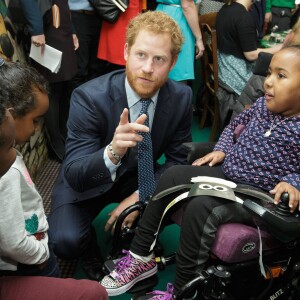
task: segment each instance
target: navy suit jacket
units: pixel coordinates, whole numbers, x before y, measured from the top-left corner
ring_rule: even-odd
[[[66,155],[61,170],[53,191],[52,210],[65,203],[75,202],[93,198],[101,195],[111,189],[114,183],[103,159],[103,153],[107,145],[112,141],[115,130],[119,123],[120,116],[124,108],[128,108],[125,86],[125,73],[123,70],[110,73],[92,80],[75,89],[72,95],[68,124],[68,135],[66,143]],[[155,111],[151,133],[153,148],[153,159],[155,163],[164,153],[166,158],[165,164],[161,166],[155,164],[155,173],[157,180],[166,168],[176,164],[186,164],[186,154],[181,147],[182,143],[191,141],[192,105],[192,92],[190,88],[183,84],[168,80],[160,90]],[[127,171],[128,155],[128,150],[126,155],[122,158],[122,162],[117,171],[116,180]]]

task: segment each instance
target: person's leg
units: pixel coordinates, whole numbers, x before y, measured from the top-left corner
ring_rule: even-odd
[[[48,112],[44,115],[44,119],[46,127],[46,132],[49,142],[50,147],[59,160],[63,159],[65,151],[65,145],[64,140],[60,132],[60,116],[59,118],[60,113],[61,87],[61,83],[50,83],[49,106]]]
[[[154,235],[157,231],[163,212],[170,201],[180,194],[178,193],[157,201],[150,201],[147,207],[136,231],[130,249],[132,252],[141,256],[148,256],[150,253],[150,247],[153,242],[155,237]],[[154,195],[155,195],[169,188],[183,184],[191,183],[191,177],[204,176],[209,176],[221,178],[225,178],[220,167],[211,167],[205,166],[201,167],[195,166],[175,166],[165,171],[160,180]]]
[[[107,300],[108,298],[105,289],[97,282],[86,280],[65,279],[55,278],[23,276],[24,277],[0,277],[0,299],[11,300],[29,300],[36,299],[51,300],[55,299],[74,300],[80,299],[99,300]]]
[[[71,82],[69,81],[63,81],[65,82],[60,82],[58,83],[60,91],[59,106],[59,131],[62,138],[65,145],[65,143],[67,136],[67,123],[69,115],[70,104],[71,92],[72,94],[71,86]]]
[[[103,260],[101,256],[101,252],[98,246],[96,233],[92,223],[93,220],[101,210],[102,206],[100,208],[95,201],[88,200],[77,203],[66,204],[59,207],[54,210],[49,218],[50,234],[56,255],[61,258],[66,259],[71,259],[80,258],[81,266],[89,279],[95,280],[99,281],[103,276],[102,270]]]
[[[175,293],[185,284],[194,278],[203,268],[209,256],[209,252],[213,244],[218,226],[225,223],[243,223],[252,224],[252,219],[248,212],[243,208],[241,204],[220,198],[207,196],[197,196],[199,197],[192,198],[187,205],[183,216],[179,246],[176,256],[176,266],[175,289]]]
[[[101,283],[107,290],[109,296],[118,295],[123,293],[130,289],[135,283],[143,279],[151,276],[157,272],[157,266],[151,250],[151,246],[155,240],[155,234],[158,230],[158,228],[163,212],[167,205],[180,193],[176,193],[172,196],[169,196],[157,201],[150,201],[139,223],[129,251],[125,257],[121,258],[116,265],[115,269],[107,276],[105,276]],[[179,185],[189,183],[192,177],[203,175],[208,176],[212,176],[224,178],[223,174],[220,167],[213,167],[175,166],[166,171],[159,180],[158,186],[154,194],[155,195],[164,190]]]
[[[278,28],[279,26],[278,31],[282,31],[289,30],[290,28],[292,14],[291,13],[291,9],[287,8],[283,8],[281,12],[281,14],[279,19]]]
[[[97,57],[98,45],[101,28],[101,22],[100,18],[96,15],[92,15],[82,14],[72,10],[72,21],[74,25],[79,42],[79,47],[76,51],[77,62],[78,68],[78,72],[72,80],[72,87],[73,89],[77,87],[87,81],[100,75],[104,73],[103,67],[101,67],[101,63]]]
[[[52,211],[49,217],[49,232],[53,247],[54,253],[59,257],[63,259],[74,259],[80,257],[87,247],[92,237],[91,232],[91,225],[93,218],[90,214],[88,208],[85,207],[84,203],[75,204],[69,203],[59,207]]]
[[[280,8],[276,7],[272,7],[271,9],[272,15],[272,19],[269,27],[269,31],[271,31],[271,33],[274,28],[274,26],[277,26],[277,30],[274,31],[278,31],[278,26],[280,18],[281,10]]]
[[[102,274],[101,270],[102,266],[102,261],[95,231],[91,223],[104,207],[111,203],[118,203],[133,193],[137,188],[137,179],[136,174],[127,173],[126,175],[119,179],[111,190],[104,194],[95,198],[74,203],[75,199],[72,199],[73,195],[70,190],[61,185],[61,177],[53,187],[52,198],[54,204],[49,219],[50,236],[54,251],[57,256],[64,259],[68,259],[81,258],[81,264],[90,279],[97,280]],[[59,198],[68,198],[67,204],[59,205]]]

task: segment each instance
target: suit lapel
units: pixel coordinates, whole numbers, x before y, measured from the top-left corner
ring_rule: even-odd
[[[113,121],[116,128],[118,125],[120,120],[120,116],[124,109],[124,108],[128,108],[127,95],[126,96],[125,83],[125,73],[123,70],[123,73],[114,75],[111,79],[110,97],[112,102],[111,103],[111,114],[113,117]]]
[[[168,114],[172,108],[171,106],[170,95],[168,87],[168,86],[167,82],[160,90],[159,92],[158,99],[155,111],[152,129],[151,132],[151,136],[153,145],[153,149],[155,153],[159,150],[158,148],[162,143],[161,138],[166,135],[164,134],[167,127]]]

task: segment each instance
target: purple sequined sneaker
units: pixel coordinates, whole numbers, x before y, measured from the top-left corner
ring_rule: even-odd
[[[173,295],[174,289],[173,284],[169,283],[167,285],[167,290],[165,291],[158,291],[156,290],[152,292],[147,294],[144,296],[138,297],[137,300],[170,300],[174,299],[174,293]]]
[[[124,293],[130,289],[134,284],[157,273],[157,266],[155,258],[146,263],[141,260],[135,258],[131,255],[129,251],[123,250],[123,253],[127,255],[120,259],[119,259],[113,271],[102,279],[101,284],[107,291],[109,296],[116,296]]]

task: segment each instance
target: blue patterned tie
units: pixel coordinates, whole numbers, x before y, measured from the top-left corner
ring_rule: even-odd
[[[139,198],[142,203],[143,203],[147,200],[149,196],[153,195],[155,188],[155,183],[153,165],[153,159],[152,146],[151,135],[150,131],[146,133],[139,133],[143,136],[143,141],[138,143],[138,176]],[[149,128],[149,122],[148,107],[152,100],[150,99],[141,99],[140,101],[142,104],[142,108],[139,115],[143,114],[147,114],[147,118],[144,124]]]

